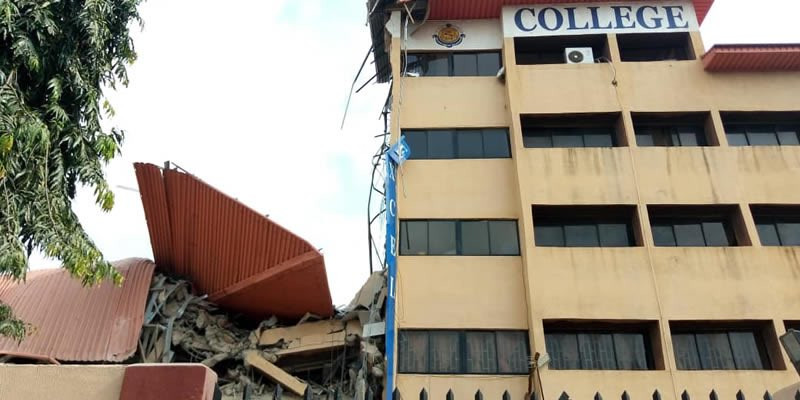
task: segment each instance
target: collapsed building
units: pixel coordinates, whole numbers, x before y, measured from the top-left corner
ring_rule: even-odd
[[[288,396],[319,396],[362,399],[381,393],[384,372],[383,311],[386,294],[384,273],[373,273],[348,305],[336,310],[332,304],[323,257],[311,244],[269,219],[182,170],[137,163],[135,167],[155,261],[138,258],[126,259],[112,263],[125,276],[122,287],[106,282],[96,287],[84,288],[64,270],[32,271],[25,282],[0,280],[0,300],[10,305],[18,316],[36,328],[23,342],[0,338],[0,363],[88,364],[201,364],[216,372],[215,399],[273,399],[276,389]]]

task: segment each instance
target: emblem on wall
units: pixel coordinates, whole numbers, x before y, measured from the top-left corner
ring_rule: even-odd
[[[440,28],[433,36],[434,39],[437,44],[449,48],[459,45],[463,40],[465,36],[458,27],[448,23]]]

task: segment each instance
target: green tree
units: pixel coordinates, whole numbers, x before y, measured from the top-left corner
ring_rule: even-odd
[[[113,116],[114,110],[103,95],[103,88],[128,83],[126,68],[136,57],[128,29],[133,21],[142,24],[136,9],[142,0],[0,0],[0,275],[23,281],[28,268],[28,258],[34,249],[59,260],[68,271],[85,285],[93,285],[110,278],[119,285],[123,277],[106,260],[82,227],[70,206],[78,187],[83,186],[93,189],[98,206],[106,212],[114,206],[114,196],[105,178],[103,167],[119,153],[123,132],[101,127],[101,120],[106,116]],[[7,305],[0,303],[0,334],[22,340],[30,327],[17,319]]]

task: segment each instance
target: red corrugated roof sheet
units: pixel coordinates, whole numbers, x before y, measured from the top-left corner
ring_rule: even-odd
[[[26,282],[16,282],[8,278],[0,279],[0,300],[11,306],[18,317],[34,326],[34,332],[18,345],[16,341],[6,338],[0,338],[0,354],[11,354],[34,358],[68,361],[103,361],[120,362],[130,357],[136,350],[142,326],[146,302],[155,265],[149,260],[132,258],[112,263],[124,277],[123,285],[118,287],[107,281],[95,287],[84,287],[65,270],[57,269],[32,271],[28,273]]]
[[[332,315],[333,307],[322,255],[309,243],[264,216],[231,198],[191,175],[174,170],[162,170],[155,165],[136,163],[135,167],[155,260],[159,268],[189,278],[200,293],[209,294],[209,299],[227,308],[256,317],[275,315],[286,318],[298,318],[309,312],[326,317]]]
[[[508,5],[523,5],[546,4],[571,3],[587,3],[608,2],[608,0],[429,0],[429,19],[434,20],[482,19],[495,18],[499,18],[503,6]],[[715,0],[693,0],[695,10],[698,20],[701,24]]]
[[[738,71],[800,71],[800,44],[763,44],[741,45],[733,44],[731,45],[714,45],[703,57],[704,68],[708,71],[715,72]]]

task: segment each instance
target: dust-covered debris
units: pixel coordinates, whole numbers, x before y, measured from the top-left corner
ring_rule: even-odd
[[[344,398],[363,400],[366,392],[381,393],[384,369],[384,340],[380,327],[383,322],[383,309],[386,295],[385,278],[381,272],[372,275],[350,303],[332,318],[323,320],[312,314],[306,314],[298,323],[290,324],[274,317],[261,321],[251,321],[218,307],[201,296],[193,295],[190,282],[158,274],[153,278],[138,350],[137,362],[199,362],[215,370],[219,377],[219,383],[224,399],[241,399],[247,390],[249,399],[271,399],[277,381],[286,391],[283,396],[300,395],[307,387],[316,395],[332,394],[337,391]]]

